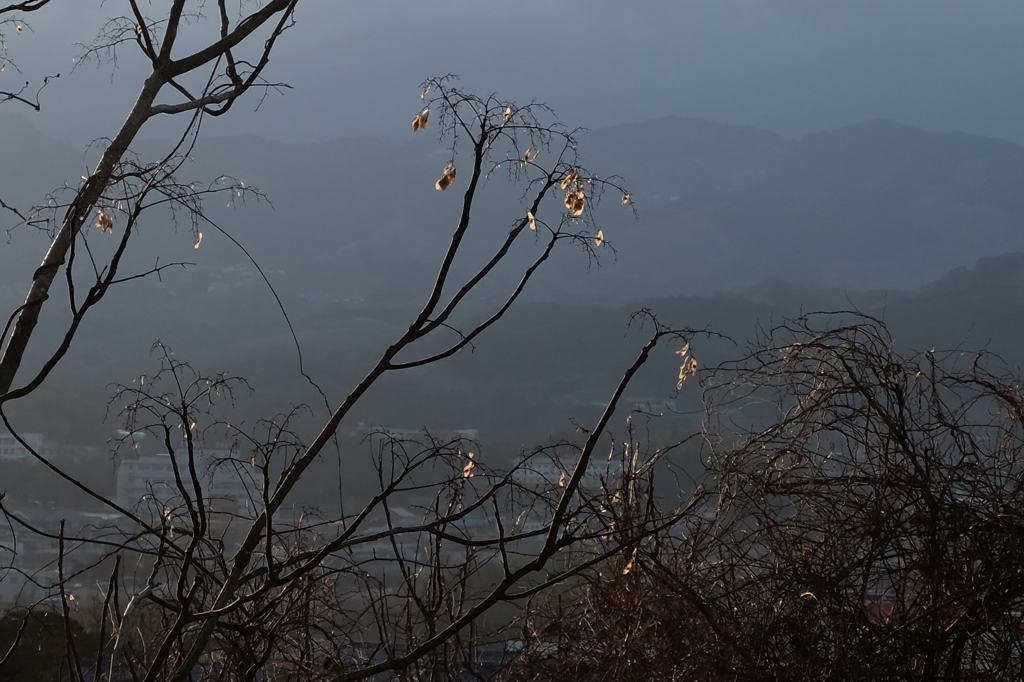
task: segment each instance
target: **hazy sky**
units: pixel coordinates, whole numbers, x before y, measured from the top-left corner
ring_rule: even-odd
[[[302,0],[295,25],[280,42],[267,76],[294,86],[283,95],[271,94],[256,115],[254,97],[209,126],[212,133],[250,132],[285,140],[317,140],[361,134],[403,140],[418,103],[418,85],[425,76],[458,73],[466,88],[519,100],[537,99],[552,105],[567,124],[592,128],[674,114],[763,127],[792,137],[880,116],[934,130],[961,130],[1024,142],[1024,4],[1017,0],[843,0],[631,0],[522,0],[513,3],[482,0],[450,0],[446,2]],[[11,89],[28,78],[59,72],[62,77],[43,94],[44,112],[30,116],[45,131],[76,143],[115,132],[140,87],[144,66],[130,44],[121,48],[116,72],[109,64],[87,66],[69,74],[77,43],[89,43],[105,18],[125,12],[122,1],[58,0],[28,20],[32,29],[17,35],[6,29],[7,43],[23,72],[4,70],[0,89]],[[153,14],[167,3],[153,1]]]

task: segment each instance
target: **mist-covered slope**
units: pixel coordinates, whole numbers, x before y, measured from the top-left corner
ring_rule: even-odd
[[[632,291],[639,293],[656,285],[667,293],[709,292],[774,277],[862,289],[878,287],[912,288],[983,257],[1024,248],[1024,148],[1008,142],[968,135],[932,133],[887,121],[871,121],[793,141],[754,129],[729,127],[692,119],[671,118],[598,131],[584,139],[584,146],[605,163],[614,159],[635,188],[642,218],[634,240],[621,244],[620,261]]]
[[[640,217],[607,204],[599,217],[614,254],[609,251],[597,272],[580,254],[561,254],[527,295],[554,301],[563,295],[626,298],[701,293],[744,287],[771,277],[858,289],[916,287],[977,259],[1024,248],[1024,148],[1008,142],[963,134],[932,133],[887,121],[871,121],[793,141],[765,131],[682,118],[667,118],[582,133],[580,139],[581,160],[599,175],[621,175],[632,192]],[[275,277],[286,297],[315,305],[327,302],[396,302],[415,295],[429,280],[461,204],[458,194],[434,192],[433,182],[448,158],[434,137],[421,135],[400,146],[369,139],[348,139],[315,144],[286,144],[250,136],[201,139],[180,178],[205,184],[223,173],[262,189],[274,206],[249,200],[243,209],[227,211],[221,198],[208,203],[209,216],[246,246]],[[74,184],[89,160],[85,154],[46,139],[18,116],[7,115],[1,150],[9,160],[0,170],[6,200],[26,210],[63,181]],[[192,254],[190,234],[175,234],[164,215],[149,219],[142,260],[186,254],[207,277],[223,278],[222,268],[245,263],[245,255],[206,225],[203,250]],[[484,187],[468,261],[484,256],[522,211],[517,194],[497,173]],[[16,229],[12,254],[38,262],[39,239],[20,236]],[[162,146],[152,142],[140,145],[143,158],[155,155]],[[5,267],[1,288],[16,270]]]
[[[638,331],[625,331],[630,311],[649,305],[669,323],[726,332],[742,343],[773,317],[817,309],[854,306],[892,322],[898,341],[909,347],[991,344],[1004,354],[1014,334],[1024,272],[1012,252],[1024,251],[1024,148],[1010,143],[960,134],[935,134],[880,120],[793,140],[763,131],[688,119],[668,118],[581,134],[580,155],[597,174],[622,174],[638,206],[639,220],[612,198],[598,217],[611,244],[599,268],[571,248],[554,258],[509,317],[448,365],[404,377],[401,387],[382,393],[364,416],[409,425],[432,423],[515,431],[513,418],[493,411],[495,402],[514,395],[524,425],[598,399],[636,347]],[[448,159],[434,138],[421,135],[400,146],[364,138],[297,146],[246,136],[201,140],[179,178],[206,184],[224,172],[262,190],[271,203],[252,197],[230,209],[223,194],[207,202],[203,242],[196,250],[192,224],[156,210],[140,223],[123,275],[176,261],[185,264],[120,286],[88,317],[53,383],[53,402],[68,402],[69,386],[100,388],[153,369],[147,350],[157,337],[207,371],[231,370],[253,379],[261,406],[309,400],[309,385],[297,379],[297,360],[288,326],[256,265],[220,229],[243,244],[272,283],[294,324],[307,366],[334,397],[358,378],[374,357],[409,324],[409,311],[421,304],[461,204],[459,193],[434,191],[432,184]],[[4,117],[0,150],[17,162],[0,166],[0,198],[26,211],[64,181],[75,184],[91,158],[83,151],[50,141],[18,117]],[[0,246],[0,300],[7,311],[18,307],[49,240],[5,211],[11,238]],[[495,175],[486,184],[463,263],[480,263],[521,213],[516,191]],[[57,286],[26,368],[49,352],[67,306]],[[482,310],[520,274],[512,267],[470,304]],[[637,397],[658,397],[661,374],[637,386]],[[90,246],[100,249],[111,237],[90,229]],[[164,147],[152,142],[139,146],[144,159]],[[102,415],[105,401],[91,401],[88,408]],[[673,386],[670,351],[665,388]],[[728,356],[724,347],[702,361]],[[540,247],[527,242],[520,256]]]

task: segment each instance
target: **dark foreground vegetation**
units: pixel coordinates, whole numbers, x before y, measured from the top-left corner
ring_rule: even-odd
[[[1012,680],[1021,676],[1024,605],[1024,400],[1019,379],[983,353],[896,353],[884,326],[873,320],[810,316],[771,330],[742,362],[705,376],[710,425],[703,455],[707,472],[699,489],[705,500],[700,509],[669,531],[652,535],[557,603],[547,603],[528,617],[529,645],[513,665],[515,679],[786,680]]]
[[[943,352],[897,353],[883,323],[855,314],[808,315],[767,331],[741,360],[698,372],[706,409],[703,429],[685,443],[659,448],[644,437],[650,414],[632,413],[631,441],[612,447],[616,464],[595,488],[577,493],[570,531],[578,540],[507,602],[508,606],[380,676],[400,679],[603,680],[773,679],[1012,680],[1021,677],[1024,600],[1024,401],[1020,380],[985,353]],[[420,513],[432,532],[412,557],[397,550],[372,578],[373,558],[363,555],[309,572],[271,620],[222,629],[195,667],[209,680],[269,679],[302,681],[340,679],[414,648],[457,602],[470,609],[524,559],[512,542],[474,554],[472,540],[451,516],[453,499],[473,507],[462,468]],[[96,613],[54,605],[12,610],[3,620],[4,679],[77,679],[78,669],[91,674],[125,645],[129,662],[148,656],[146,642],[164,628],[161,602],[140,603],[132,616],[136,635],[123,646],[104,623],[127,609],[115,592],[97,627]],[[438,443],[388,440],[380,445],[390,458],[414,448],[439,456]],[[557,505],[564,480],[514,494]],[[491,470],[488,480],[498,489],[515,475]],[[386,607],[407,614],[381,631]],[[696,455],[702,462],[697,480],[681,460]],[[117,668],[109,679],[130,679],[130,668]],[[317,533],[316,523],[308,523],[309,543]],[[455,558],[450,541],[465,552]]]

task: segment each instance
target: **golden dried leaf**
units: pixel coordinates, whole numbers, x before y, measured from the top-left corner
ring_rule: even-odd
[[[426,108],[418,114],[414,119],[412,123],[412,131],[415,132],[426,127],[428,121],[430,110]]]
[[[199,248],[203,238],[203,233],[199,231],[197,240],[194,244],[193,248],[197,249]]]
[[[426,95],[432,90],[433,85],[431,84],[430,83],[420,95],[421,99],[425,99]]]
[[[584,212],[586,197],[584,190],[580,187],[574,189],[570,188],[566,193],[564,204],[567,209],[575,216],[579,216]]]
[[[601,246],[604,240],[603,230],[599,230],[599,231],[595,238],[595,246]]]
[[[505,111],[504,112],[503,117],[504,121],[508,121],[511,117],[512,116],[512,112],[511,107],[507,107]]]
[[[629,204],[631,200],[631,194],[627,192],[625,193],[624,193],[621,199],[621,204],[625,205]]]
[[[692,357],[688,342],[683,348],[675,352],[682,357],[682,363],[680,367],[679,376],[677,386],[677,390],[681,389],[684,382],[688,377],[696,373],[698,366],[696,359]]]
[[[535,159],[537,154],[531,149],[533,148],[529,148],[524,152],[523,159],[523,165],[528,164]]]
[[[558,483],[559,487],[564,487],[567,481],[568,475],[567,477],[567,472],[563,471],[561,474],[560,478]]]
[[[472,470],[475,466],[475,462],[473,461],[474,453],[470,452],[468,454],[469,461],[463,469],[462,474],[463,478],[468,478],[473,476]]]
[[[622,575],[628,575],[631,571],[633,567],[635,562],[636,554],[634,553],[631,557],[629,561],[622,571]]]
[[[531,230],[536,231],[537,228],[535,216],[532,212],[528,211],[527,215],[530,227]]]
[[[111,233],[113,230],[113,219],[100,208],[97,212],[97,216],[96,227],[99,227],[104,233]]]
[[[456,169],[452,164],[448,164],[444,170],[440,179],[436,182],[435,187],[436,190],[441,191],[445,190],[454,182],[456,175]]]
[[[579,175],[577,169],[573,169],[563,180],[560,185],[560,189],[566,189],[570,185],[577,182]]]
[[[23,29],[23,26],[19,24],[16,29],[16,30],[18,34],[22,33]]]

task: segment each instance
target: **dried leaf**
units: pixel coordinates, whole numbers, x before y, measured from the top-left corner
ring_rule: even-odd
[[[625,193],[624,193],[621,199],[621,203],[624,205],[628,205],[630,203],[631,199],[631,194],[627,192]]]
[[[452,164],[448,164],[444,170],[440,179],[436,182],[435,187],[436,190],[441,191],[445,190],[454,182],[456,175],[456,169]]]
[[[692,357],[688,342],[683,348],[675,352],[682,357],[682,363],[680,367],[679,376],[677,386],[677,390],[681,389],[684,382],[688,377],[696,373],[698,366],[696,359]]]
[[[523,165],[529,164],[533,160],[535,160],[537,153],[532,150],[532,148],[528,148],[524,153],[523,158]]]
[[[560,189],[566,189],[570,185],[577,182],[579,175],[577,169],[573,169],[563,180],[560,185]]]
[[[193,248],[197,249],[199,248],[203,238],[203,233],[199,231],[197,240],[194,244]]]
[[[603,535],[604,540],[612,540],[614,536],[616,529],[616,523],[613,519],[608,525],[606,531]]]
[[[530,227],[531,230],[536,231],[537,228],[535,216],[532,212],[528,211],[527,215]]]
[[[113,221],[111,217],[105,213],[102,209],[97,209],[97,216],[96,227],[98,227],[105,233],[111,233],[113,230]]]
[[[680,368],[680,377],[676,388],[680,388],[687,377],[696,373],[698,366],[696,359],[690,358],[689,362]]]
[[[595,238],[595,246],[601,246],[604,240],[603,230],[599,230],[599,231]]]
[[[473,476],[472,470],[475,466],[475,462],[473,461],[474,453],[470,452],[468,454],[469,461],[463,469],[462,474],[463,478],[468,478]]]
[[[511,117],[512,115],[512,111],[510,106],[509,105],[504,112],[503,117],[504,121],[508,121]]]
[[[430,83],[420,95],[421,99],[425,99],[426,95],[432,90],[433,85],[431,84]]]
[[[560,478],[558,483],[559,487],[564,487],[567,481],[568,475],[567,477],[567,472],[563,471],[561,474]]]
[[[575,216],[579,216],[584,212],[586,197],[584,190],[580,187],[576,188],[567,190],[564,203],[565,207]]]
[[[636,553],[634,552],[629,561],[622,571],[622,575],[628,575],[631,571],[635,563]]]
[[[412,123],[412,131],[415,132],[426,127],[430,112],[429,108],[426,108],[418,114],[414,119]]]
[[[19,24],[16,28],[16,32],[19,34],[21,34],[23,30],[23,26]]]

